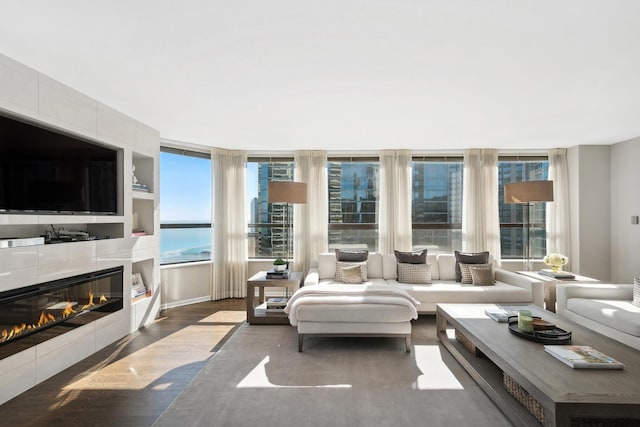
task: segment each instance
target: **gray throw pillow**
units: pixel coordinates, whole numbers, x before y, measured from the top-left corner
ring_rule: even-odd
[[[422,249],[424,250],[418,251],[406,252],[394,250],[395,256],[398,263],[419,264],[426,264],[427,254],[427,249]]]
[[[634,305],[640,307],[640,277],[634,277],[633,299],[632,302]]]
[[[468,265],[471,273],[472,278],[472,282],[474,286],[493,286],[495,283],[495,279],[493,269],[491,264],[483,265],[485,264],[477,264],[475,265]]]
[[[336,249],[335,252],[337,261],[354,262],[360,262],[367,261],[368,257],[368,249]]]
[[[460,267],[460,263],[471,264],[487,264],[489,261],[489,252],[487,251],[475,253],[468,253],[457,251],[453,251],[456,259],[455,268],[455,276],[456,282],[462,282],[462,273]]]

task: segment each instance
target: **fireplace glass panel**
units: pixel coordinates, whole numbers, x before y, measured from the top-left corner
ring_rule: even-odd
[[[123,308],[123,267],[117,267],[4,292],[0,293],[0,359],[52,338],[98,319]]]

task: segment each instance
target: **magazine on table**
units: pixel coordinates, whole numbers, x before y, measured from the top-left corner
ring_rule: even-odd
[[[580,369],[624,369],[624,364],[612,357],[608,356],[589,346],[579,345],[545,345],[545,351],[564,363],[573,368]]]
[[[485,314],[495,321],[502,323],[507,323],[509,316],[516,316],[518,311],[511,310],[507,310],[499,308],[494,308],[492,309],[485,309]]]

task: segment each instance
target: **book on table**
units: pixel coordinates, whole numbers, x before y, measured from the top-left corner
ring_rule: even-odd
[[[269,270],[266,274],[266,278],[269,279],[288,279],[289,277],[289,270],[280,270],[282,271]]]
[[[550,269],[543,269],[539,271],[540,274],[554,278],[559,279],[575,279],[575,275],[569,272],[562,271],[554,272]]]
[[[624,369],[624,364],[612,357],[606,355],[595,349],[590,346],[578,345],[545,345],[545,351],[564,363],[573,368],[580,369]]]
[[[267,299],[266,308],[269,309],[278,309],[283,310],[288,302],[289,298],[285,297],[281,297],[277,298],[269,298]]]
[[[516,316],[518,312],[511,310],[507,310],[499,308],[493,309],[485,309],[485,314],[495,321],[502,323],[507,323],[509,316]]]

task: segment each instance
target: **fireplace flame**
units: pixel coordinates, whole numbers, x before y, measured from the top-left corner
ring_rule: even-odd
[[[9,329],[3,329],[0,333],[0,343],[3,343],[13,338],[15,338],[25,333],[42,327],[57,320],[66,318],[74,314],[78,313],[74,308],[74,303],[67,301],[66,306],[62,311],[61,316],[58,318],[49,312],[43,311],[40,314],[37,323],[31,324],[22,323],[18,325],[15,325]],[[88,303],[79,310],[83,311],[95,305],[93,292],[89,292]],[[102,294],[99,298],[99,303],[107,303],[107,298]]]

